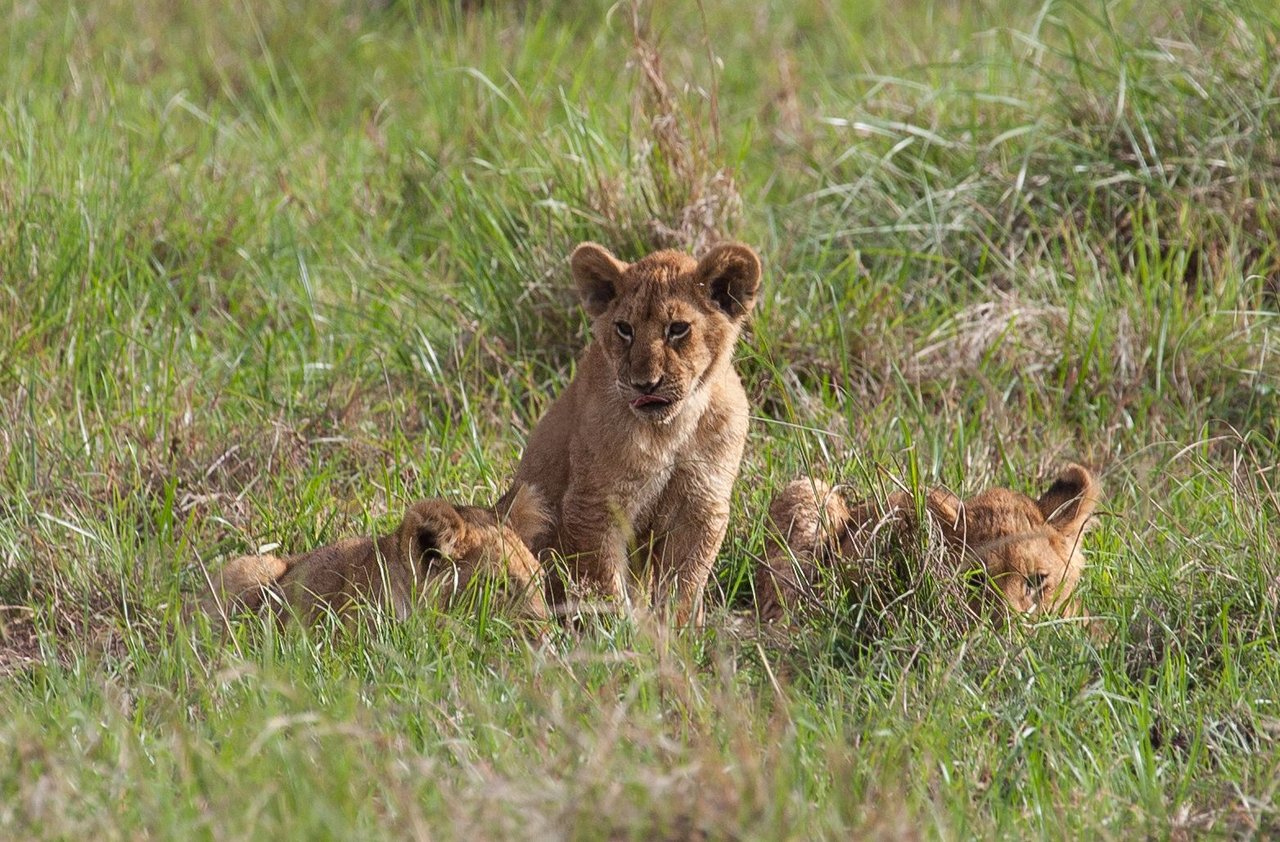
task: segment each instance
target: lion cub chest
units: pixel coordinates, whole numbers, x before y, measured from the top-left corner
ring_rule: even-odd
[[[626,515],[632,526],[639,530],[657,502],[670,487],[679,467],[705,463],[711,456],[704,444],[705,432],[701,430],[708,402],[706,390],[690,397],[683,412],[669,424],[659,428],[630,426],[619,438],[597,453],[596,458],[605,473],[613,473],[610,495],[614,502]]]

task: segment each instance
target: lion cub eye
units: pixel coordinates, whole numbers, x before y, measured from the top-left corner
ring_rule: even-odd
[[[666,331],[668,340],[673,341],[681,339],[688,335],[690,328],[690,324],[682,321],[677,321],[669,324]]]
[[[615,322],[615,328],[619,336],[625,341],[630,342],[633,336],[633,327],[628,323],[623,321]]]

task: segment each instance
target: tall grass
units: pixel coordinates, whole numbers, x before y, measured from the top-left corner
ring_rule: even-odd
[[[0,827],[7,836],[629,838],[1270,836],[1275,830],[1280,411],[1277,227],[1277,10],[1259,0],[685,4],[302,1],[13,3],[0,19],[0,531]],[[490,503],[504,487],[529,429],[569,377],[586,332],[565,277],[564,255],[585,238],[632,256],[662,246],[696,250],[725,235],[757,244],[768,265],[764,301],[738,357],[755,415],[731,530],[715,574],[709,628],[692,633],[615,622],[533,648],[505,626],[458,611],[338,636],[241,624],[228,639],[174,622],[212,565],[268,544],[287,552],[386,526],[417,496]],[[1032,494],[1068,458],[1100,472],[1106,508],[1088,539],[1083,601],[1098,622],[976,629],[951,622],[946,582],[928,582],[893,602],[838,594],[800,630],[757,630],[744,611],[771,493],[801,470],[846,483],[855,495],[944,483],[963,494],[998,483]],[[928,542],[884,563],[921,563]]]

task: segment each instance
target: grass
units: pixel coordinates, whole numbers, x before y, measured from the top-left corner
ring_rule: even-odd
[[[0,512],[0,830],[3,836],[453,838],[1167,837],[1275,835],[1280,648],[1276,635],[1280,537],[1280,228],[1279,15],[1262,0],[890,2],[692,4],[305,1],[13,3],[0,35]],[[171,623],[212,564],[269,543],[290,551],[392,524],[409,500],[433,494],[483,504],[499,495],[533,423],[569,377],[586,328],[569,292],[563,257],[583,238],[631,255],[666,244],[695,248],[726,234],[758,245],[768,265],[764,300],[738,358],[756,413],[706,631],[677,633],[619,623],[533,651],[497,619],[426,615],[337,638],[242,625],[228,641]],[[942,482],[963,493],[999,483],[1034,494],[1065,460],[1085,461],[1103,477],[1107,509],[1089,538],[1083,601],[1111,635],[1052,620],[1032,628],[959,630],[929,588],[888,608],[873,639],[856,634],[868,606],[845,599],[785,643],[755,634],[742,616],[771,493],[802,470],[845,482],[862,495]]]

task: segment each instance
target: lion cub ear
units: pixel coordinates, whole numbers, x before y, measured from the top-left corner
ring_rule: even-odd
[[[602,314],[612,300],[619,294],[622,277],[628,265],[618,259],[604,247],[595,243],[585,242],[576,247],[570,257],[571,272],[583,306],[587,313],[594,318]]]
[[[761,283],[762,267],[759,257],[750,247],[737,243],[726,243],[714,247],[699,262],[696,273],[699,284],[703,285],[711,301],[730,318],[736,320],[745,317],[752,309]]]
[[[399,539],[403,558],[417,570],[426,570],[441,560],[455,555],[466,528],[465,522],[452,505],[442,500],[418,501],[408,509],[399,531]]]
[[[1070,464],[1064,468],[1050,487],[1038,501],[1037,505],[1047,522],[1065,534],[1073,536],[1081,532],[1087,524],[1100,500],[1101,494],[1100,486],[1088,470],[1078,464]]]

